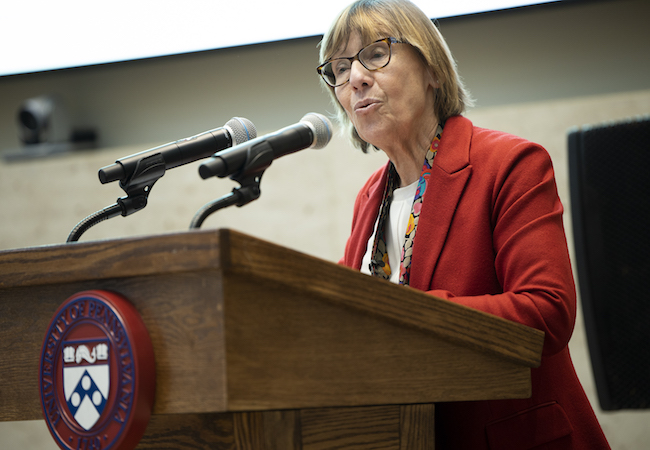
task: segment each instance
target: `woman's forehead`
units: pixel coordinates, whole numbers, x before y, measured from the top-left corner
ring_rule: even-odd
[[[389,33],[378,31],[377,29],[373,30],[361,29],[355,29],[347,34],[345,38],[342,37],[339,43],[338,48],[333,54],[333,57],[346,56],[351,56],[357,53],[362,48],[380,39],[391,37]]]

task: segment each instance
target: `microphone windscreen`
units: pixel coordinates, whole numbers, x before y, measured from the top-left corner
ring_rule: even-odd
[[[234,117],[228,121],[224,127],[229,131],[232,141],[232,147],[257,137],[257,132],[253,123],[246,118]]]
[[[314,135],[314,139],[310,148],[317,149],[323,148],[330,142],[332,135],[332,124],[326,117],[320,114],[311,112],[305,115],[300,122],[307,123],[310,127]]]

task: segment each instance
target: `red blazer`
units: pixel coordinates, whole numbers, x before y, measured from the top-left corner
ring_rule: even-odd
[[[468,119],[457,115],[447,120],[426,192],[414,243],[411,271],[410,286],[442,298],[487,312],[544,331],[545,337],[541,367],[532,370],[532,397],[528,399],[448,403],[438,404],[436,408],[436,439],[439,449],[601,449],[609,447],[573,368],[567,345],[573,330],[576,311],[576,295],[562,219],[563,208],[558,196],[550,157],[542,147],[512,135],[474,127]],[[387,172],[387,165],[373,174],[360,191],[355,202],[352,231],[341,263],[358,270],[377,218]]]

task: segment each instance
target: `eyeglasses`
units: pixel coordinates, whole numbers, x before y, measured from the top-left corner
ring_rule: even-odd
[[[322,77],[326,83],[332,87],[338,87],[348,82],[350,77],[351,64],[357,59],[367,70],[372,71],[385,67],[390,62],[391,56],[391,44],[404,43],[392,37],[388,37],[374,42],[363,48],[354,57],[345,57],[332,59],[317,67],[317,71]]]

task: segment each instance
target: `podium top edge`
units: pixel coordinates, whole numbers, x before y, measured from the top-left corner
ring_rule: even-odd
[[[539,366],[544,336],[543,332],[498,317],[362,274],[346,267],[311,256],[229,229],[195,230],[186,232],[111,240],[47,246],[0,252],[0,298],[2,289],[63,284],[187,272],[214,272],[246,282],[265,280],[295,289],[341,307],[353,309],[363,314],[371,314],[394,323],[434,335],[480,351],[486,351],[517,364],[533,367]]]
[[[188,271],[221,267],[220,249],[228,238],[230,230],[198,230],[186,232],[95,241],[48,245],[35,247],[0,251],[0,289],[15,287],[66,283],[77,281],[150,275],[155,273]]]

